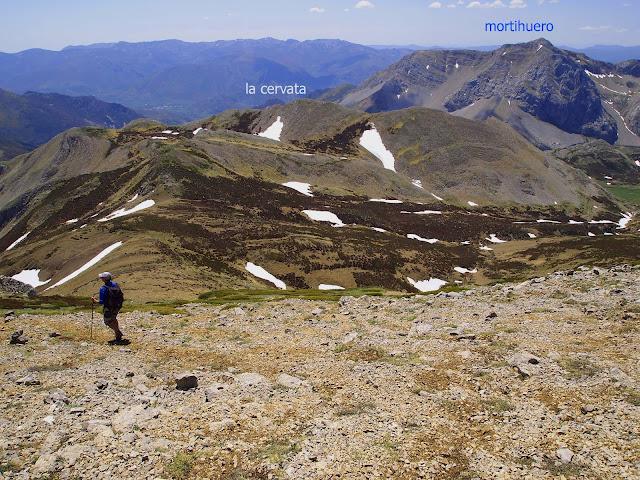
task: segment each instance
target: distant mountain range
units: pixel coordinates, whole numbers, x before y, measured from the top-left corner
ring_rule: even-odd
[[[369,112],[387,111],[416,106],[429,107],[472,119],[496,118],[507,122],[532,143],[543,149],[561,148],[595,138],[622,145],[640,145],[640,60],[628,60],[615,64],[594,60],[586,55],[555,47],[544,39],[522,44],[506,45],[489,51],[465,50],[411,50],[418,47],[368,47],[337,40],[287,41],[269,39],[188,43],[175,40],[141,43],[118,43],[68,47],[61,51],[31,50],[14,54],[0,54],[0,87],[58,93],[26,93],[21,96],[2,91],[0,98],[0,158],[9,158],[40,145],[65,129],[89,124],[118,127],[138,116],[147,116],[174,125],[232,108],[262,107],[289,102],[300,97],[292,94],[247,94],[246,85],[305,85],[309,97]],[[103,103],[108,100],[121,102],[140,114],[120,105]],[[100,98],[68,96],[90,94]]]
[[[613,63],[618,63],[627,60],[640,60],[640,46],[628,46],[606,45],[596,45],[594,46],[580,49],[580,48],[564,47],[562,48],[584,54],[595,60]]]
[[[200,118],[230,108],[247,107],[265,104],[273,95],[246,95],[245,84],[305,84],[308,91],[335,86],[341,83],[358,83],[410,52],[405,49],[380,50],[339,40],[285,41],[266,38],[258,40],[244,40],[191,43],[174,40],[153,42],[100,44],[68,47],[60,51],[34,49],[12,54],[0,53],[0,87],[19,93],[28,91],[53,92],[69,95],[93,95],[103,100],[124,104],[148,116],[174,122]],[[280,100],[293,100],[293,96],[279,95]]]
[[[70,128],[91,125],[110,128],[119,128],[141,115],[121,105],[103,102],[93,97],[73,97],[64,95],[29,92],[19,95],[0,89],[0,161],[31,150],[48,141],[54,136]]]
[[[602,45],[596,45],[591,47],[581,48],[566,46],[559,46],[563,49],[584,54],[595,60],[613,63],[618,63],[627,60],[640,59],[640,45],[636,46]],[[500,48],[500,45],[470,46],[447,47],[439,46],[423,46],[411,44],[409,45],[369,45],[373,48],[380,49],[406,49],[415,51],[418,50],[466,50],[491,51]]]
[[[582,142],[587,137],[603,139],[612,144],[640,145],[640,79],[637,75],[640,61],[630,61],[614,64],[592,60],[585,55],[557,48],[543,38],[529,43],[506,45],[489,52],[469,50],[445,50],[415,51],[384,70],[377,73],[356,87],[342,87],[324,92],[319,98],[337,101],[346,106],[372,112],[387,111],[416,106],[434,108],[467,118],[480,119],[495,117],[508,123],[534,144],[543,149],[557,148]]]

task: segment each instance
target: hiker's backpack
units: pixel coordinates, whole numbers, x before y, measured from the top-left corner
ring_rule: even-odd
[[[107,296],[105,302],[106,307],[112,310],[121,310],[124,300],[124,296],[122,291],[118,285],[113,286],[105,285],[107,289]]]

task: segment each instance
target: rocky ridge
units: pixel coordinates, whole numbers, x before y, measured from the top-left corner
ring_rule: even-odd
[[[31,297],[36,295],[35,289],[29,285],[22,282],[6,276],[0,275],[0,295],[26,295]]]
[[[0,460],[4,478],[212,478],[466,478],[470,479],[639,478],[640,412],[638,329],[640,286],[638,267],[622,266],[609,269],[583,267],[527,281],[436,295],[407,297],[344,297],[336,303],[298,300],[231,306],[187,304],[181,312],[163,316],[148,311],[122,314],[122,325],[132,344],[108,347],[106,330],[89,339],[89,313],[49,316],[21,314],[2,326],[0,405]],[[9,345],[8,334],[22,328],[31,341],[24,345]]]

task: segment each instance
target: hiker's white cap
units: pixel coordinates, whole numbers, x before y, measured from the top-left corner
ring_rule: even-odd
[[[100,279],[110,279],[112,278],[112,274],[109,272],[103,272],[98,275]]]

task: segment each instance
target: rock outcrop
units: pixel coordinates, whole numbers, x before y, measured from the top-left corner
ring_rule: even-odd
[[[14,279],[6,276],[0,275],[0,296],[15,295],[24,295],[32,297],[37,295],[35,289],[29,285]]]

